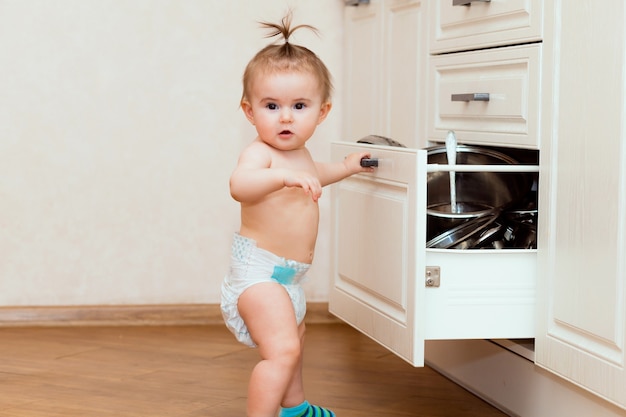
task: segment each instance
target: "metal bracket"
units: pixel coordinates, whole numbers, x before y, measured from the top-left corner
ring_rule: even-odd
[[[440,266],[427,266],[425,273],[425,287],[440,287]]]

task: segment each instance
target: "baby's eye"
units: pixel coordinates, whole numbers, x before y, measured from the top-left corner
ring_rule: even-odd
[[[278,109],[278,105],[274,103],[269,103],[265,106],[270,110],[276,110]]]
[[[297,110],[301,110],[305,108],[307,106],[303,103],[296,103],[294,106],[295,109]]]

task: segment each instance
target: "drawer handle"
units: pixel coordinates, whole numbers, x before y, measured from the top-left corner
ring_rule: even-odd
[[[362,158],[360,162],[360,166],[363,167],[379,167],[378,158]]]
[[[464,101],[462,102],[479,101],[487,102],[491,99],[489,93],[468,93],[464,94],[451,94],[451,101]]]
[[[492,0],[453,0],[453,6],[471,6],[472,1],[489,2]]]

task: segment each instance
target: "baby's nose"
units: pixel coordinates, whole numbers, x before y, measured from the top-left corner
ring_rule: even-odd
[[[280,117],[280,118],[282,122],[290,122],[292,119],[292,114],[291,109],[285,108],[281,110]]]

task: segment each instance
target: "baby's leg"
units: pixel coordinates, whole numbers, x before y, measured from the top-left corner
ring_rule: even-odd
[[[274,417],[301,363],[301,348],[300,337],[292,303],[287,291],[278,283],[267,282],[253,285],[241,294],[238,303],[238,309],[254,341],[258,346],[261,360],[255,367],[251,375],[248,393],[248,417]]]
[[[282,400],[281,405],[283,407],[293,407],[303,402],[304,398],[303,377],[302,370],[304,343],[305,325],[304,321],[298,326],[298,332],[300,340],[300,344],[301,348],[299,361],[292,378],[287,388],[285,395]]]

